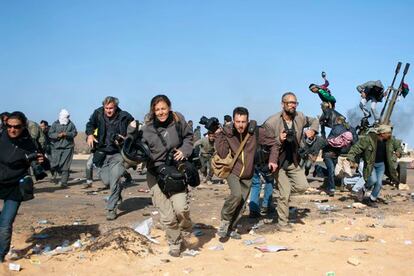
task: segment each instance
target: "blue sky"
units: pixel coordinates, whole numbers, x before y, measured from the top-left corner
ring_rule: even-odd
[[[345,113],[359,103],[359,96],[354,87],[368,80],[382,80],[385,85],[390,85],[397,61],[414,62],[414,38],[413,23],[414,1],[183,1],[111,1],[61,0],[25,1],[0,1],[0,110],[22,110],[33,120],[55,121],[60,108],[67,108],[79,130],[84,130],[88,117],[107,94],[120,98],[120,106],[141,120],[149,108],[149,101],[155,94],[164,93],[172,99],[174,109],[197,122],[201,115],[222,117],[239,104],[248,107],[253,118],[261,122],[270,115],[280,110],[280,95],[286,91],[294,91],[298,96],[300,111],[315,116],[320,113],[319,98],[306,89],[311,82],[321,83],[320,71],[326,71],[340,112]],[[414,146],[413,130],[399,119],[394,119],[395,127],[398,135]],[[414,114],[413,95],[409,94],[405,101],[396,105],[401,117],[406,120]],[[414,73],[410,72],[405,80],[412,86]]]

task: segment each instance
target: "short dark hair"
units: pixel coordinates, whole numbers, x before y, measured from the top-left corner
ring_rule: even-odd
[[[27,126],[27,118],[23,112],[17,111],[13,111],[15,112],[12,112],[8,118],[8,120],[11,119],[17,119],[21,121],[23,125]]]
[[[285,97],[290,95],[293,96],[297,99],[296,95],[292,92],[286,92],[282,95],[281,100],[282,103]]]
[[[249,113],[247,108],[243,107],[236,107],[233,111],[233,118],[234,118],[236,114],[241,115],[247,115],[247,117],[249,117]]]
[[[225,115],[224,118],[224,122],[231,122],[232,121],[232,117],[229,115]]]
[[[49,125],[48,121],[44,120],[42,120],[41,119],[40,124],[44,124],[45,126],[49,126]]]

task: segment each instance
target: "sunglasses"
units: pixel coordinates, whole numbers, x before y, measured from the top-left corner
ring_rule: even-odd
[[[295,101],[284,101],[283,103],[287,105],[294,105],[298,106],[299,104],[299,102]]]
[[[23,125],[14,125],[6,124],[6,126],[8,129],[12,129],[11,128],[19,130],[23,128]]]

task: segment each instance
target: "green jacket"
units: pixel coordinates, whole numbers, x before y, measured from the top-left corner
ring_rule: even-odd
[[[356,144],[352,146],[349,152],[345,155],[348,160],[355,162],[360,156],[364,162],[363,176],[366,182],[371,175],[375,163],[378,135],[374,132],[370,132],[365,136],[360,139]],[[386,158],[385,165],[386,169],[385,174],[389,177],[394,181],[398,181],[396,166],[397,158],[396,154],[401,155],[403,151],[401,145],[401,141],[392,136],[386,143]]]
[[[336,101],[335,97],[331,95],[331,93],[324,89],[320,88],[318,90],[318,95],[323,102],[328,102],[334,104],[336,103]]]

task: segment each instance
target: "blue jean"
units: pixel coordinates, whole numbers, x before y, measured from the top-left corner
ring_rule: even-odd
[[[337,162],[337,158],[324,157],[324,162],[326,166],[327,185],[327,190],[331,191],[335,191],[335,167]]]
[[[261,185],[260,174],[262,174],[258,169],[254,169],[254,174],[252,180],[250,199],[249,207],[250,213],[260,213],[260,202],[259,204],[260,199]],[[267,208],[271,207],[272,200],[273,186],[274,181],[269,181],[271,182],[266,182],[264,186],[264,195],[263,199],[262,204],[261,206]]]
[[[10,248],[12,233],[12,226],[18,211],[21,202],[7,199],[4,202],[2,210],[0,214],[0,261],[2,262],[7,254]]]
[[[376,200],[379,196],[382,186],[382,181],[385,171],[385,164],[386,163],[383,162],[379,163],[375,163],[374,166],[371,176],[368,179],[367,184],[367,188],[369,189],[373,186],[374,186],[370,196],[372,200]]]

